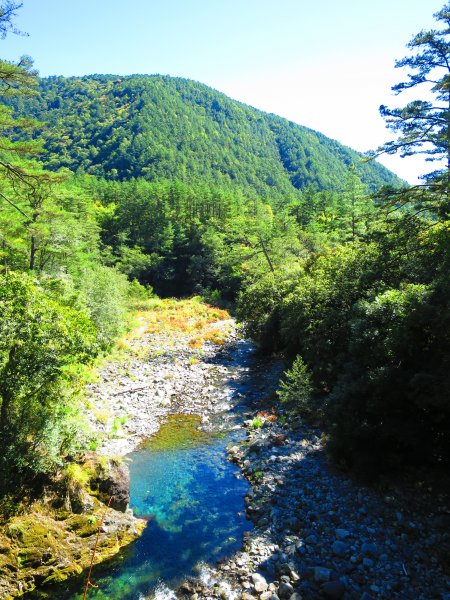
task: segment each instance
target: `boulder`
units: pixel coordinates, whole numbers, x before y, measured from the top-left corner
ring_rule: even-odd
[[[102,478],[101,474],[97,479],[100,499],[107,504],[111,496],[112,498],[110,506],[114,509],[124,513],[127,510],[130,499],[129,491],[130,485],[130,477],[128,467],[124,464],[117,465],[116,463],[110,460],[107,468],[104,473]]]

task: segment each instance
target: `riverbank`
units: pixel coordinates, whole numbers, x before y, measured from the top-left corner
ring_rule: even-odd
[[[199,300],[181,301],[160,301],[155,299],[152,308],[139,314],[134,330],[121,341],[118,357],[106,359],[95,378],[96,382],[86,385],[86,419],[98,441],[98,447],[83,458],[67,464],[63,474],[47,487],[42,498],[27,502],[27,511],[0,524],[0,599],[5,600],[26,595],[39,596],[41,590],[51,590],[53,585],[69,579],[79,579],[89,566],[96,542],[98,527],[106,514],[100,533],[93,564],[107,563],[140,536],[146,524],[126,508],[129,497],[127,470],[123,457],[156,431],[168,413],[203,414],[203,427],[208,428],[207,414],[219,409],[224,400],[219,389],[212,395],[212,383],[220,377],[221,367],[213,361],[216,352],[236,338],[236,328],[228,313],[207,306]],[[110,495],[114,496],[111,507],[105,509]]]
[[[447,488],[427,477],[408,483],[405,477],[398,485],[388,484],[376,488],[363,486],[349,475],[332,469],[324,452],[320,431],[296,419],[282,425],[279,419],[266,419],[260,415],[261,427],[255,427],[255,420],[246,421],[247,439],[243,444],[229,448],[230,459],[237,463],[253,486],[247,497],[247,513],[255,526],[245,539],[243,550],[210,571],[208,579],[198,585],[188,584],[179,590],[179,597],[195,600],[214,598],[233,598],[245,600],[312,600],[316,599],[369,600],[373,599],[448,600],[450,596],[450,517]]]
[[[162,421],[170,414],[196,414],[202,416],[204,428],[208,427],[209,415],[221,410],[225,397],[220,388],[220,380],[226,378],[228,370],[213,358],[238,338],[236,323],[227,312],[204,304],[200,299],[185,300],[155,300],[151,310],[140,313],[137,317],[137,327],[125,342],[120,360],[107,362],[99,372],[97,381],[87,386],[88,420],[101,441],[96,451],[105,456],[124,456],[139,446],[141,442],[157,432]]]

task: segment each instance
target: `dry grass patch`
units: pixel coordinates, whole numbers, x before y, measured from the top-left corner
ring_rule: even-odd
[[[174,337],[187,337],[189,346],[193,348],[199,348],[206,342],[217,344],[224,344],[228,333],[213,327],[218,322],[230,319],[230,315],[227,311],[213,307],[196,298],[186,300],[159,300],[148,313],[143,313],[140,317],[146,321],[145,333],[151,334],[166,333]]]

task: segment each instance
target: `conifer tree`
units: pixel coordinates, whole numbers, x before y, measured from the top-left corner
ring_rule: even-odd
[[[397,84],[391,89],[398,94],[413,88],[423,91],[425,99],[417,99],[410,102],[405,107],[392,108],[382,105],[380,111],[390,129],[399,134],[397,138],[386,143],[378,149],[377,153],[394,154],[398,152],[403,157],[419,154],[425,155],[427,161],[438,163],[438,168],[423,176],[423,184],[396,194],[398,202],[413,203],[419,212],[432,211],[443,219],[450,214],[450,3],[446,3],[441,10],[434,15],[435,19],[445,25],[442,30],[421,31],[407,44],[412,54],[396,62],[396,67],[410,69],[407,80]]]

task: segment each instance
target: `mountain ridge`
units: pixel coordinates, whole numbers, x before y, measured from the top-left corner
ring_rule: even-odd
[[[373,191],[384,184],[401,185],[401,180],[377,162],[363,163],[361,154],[319,132],[274,114],[261,111],[197,81],[165,75],[110,75],[75,77],[53,76],[39,79],[39,92],[34,98],[11,100],[18,114],[32,116],[49,124],[36,132],[44,138],[44,161],[49,169],[64,167],[110,179],[124,180],[141,177],[150,181],[169,178],[191,181],[198,179],[249,188],[263,195],[291,195],[302,189],[313,187],[319,190],[339,189],[350,165],[354,163],[363,182]]]

